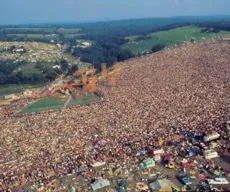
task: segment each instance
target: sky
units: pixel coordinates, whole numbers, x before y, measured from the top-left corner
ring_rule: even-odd
[[[135,18],[158,17],[184,16],[201,15],[226,15],[230,14],[230,0],[0,0],[0,25],[13,24],[28,24],[45,23],[68,22],[86,22],[103,21],[125,19]]]

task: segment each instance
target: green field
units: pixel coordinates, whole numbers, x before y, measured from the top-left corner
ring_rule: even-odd
[[[21,112],[22,113],[26,113],[37,112],[45,110],[60,109],[63,107],[64,103],[64,101],[54,98],[43,98],[45,99],[40,99],[40,100],[24,108]]]
[[[200,33],[200,28],[193,26],[188,26],[186,27],[182,27],[166,31],[157,32],[149,34],[150,37],[151,35],[151,39],[147,40],[137,41],[135,41],[136,36],[125,37],[131,41],[127,43],[122,46],[122,48],[127,48],[131,50],[134,54],[151,51],[152,46],[158,44],[162,44],[167,46],[183,42],[184,41],[188,41],[192,39],[190,38],[195,38],[196,42],[197,41],[203,38],[211,38],[217,35],[226,35],[230,34],[230,32],[222,31],[219,33]]]
[[[64,107],[65,100],[63,100],[55,98],[44,98],[24,108],[21,112],[21,113],[25,113],[38,112],[45,110],[49,110],[60,109]],[[92,102],[98,101],[101,98],[97,95],[95,94],[91,94],[80,98],[78,98],[75,100],[70,101],[70,102],[67,107],[81,106],[82,105],[88,104]]]
[[[67,107],[70,107],[83,105],[88,104],[92,102],[98,101],[100,98],[98,95],[94,94],[90,94],[90,95],[85,96],[82,98],[77,98],[76,100],[72,100],[68,105]]]
[[[44,84],[34,85],[28,85],[22,84],[24,85],[1,85],[0,88],[0,96],[6,95],[14,93],[19,93],[27,89],[31,89],[36,88],[43,86],[44,86]]]

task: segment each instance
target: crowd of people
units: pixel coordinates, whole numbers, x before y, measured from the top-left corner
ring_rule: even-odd
[[[81,107],[27,114],[5,116],[1,118],[0,133],[0,191],[8,191],[26,186],[42,186],[46,188],[53,179],[62,178],[80,168],[87,170],[86,183],[90,184],[100,174],[92,168],[92,164],[99,162],[104,162],[108,164],[114,164],[130,171],[130,165],[137,165],[139,160],[136,154],[141,153],[147,156],[151,156],[154,150],[162,148],[177,157],[181,151],[181,146],[166,146],[167,141],[174,141],[181,131],[205,133],[207,134],[214,130],[223,136],[226,134],[222,129],[223,122],[230,119],[229,106],[230,81],[229,77],[230,71],[230,43],[213,40],[196,43],[190,43],[174,49],[166,50],[140,58],[136,58],[122,63],[122,69],[118,77],[116,86],[110,87],[104,83],[99,82],[98,91],[104,96],[101,101]],[[88,187],[81,191],[87,191]]]

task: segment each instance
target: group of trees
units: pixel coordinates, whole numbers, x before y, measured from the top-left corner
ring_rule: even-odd
[[[220,29],[216,28],[205,28],[207,27],[201,29],[201,33],[219,33],[220,31]]]
[[[78,69],[76,65],[69,65],[65,60],[61,60],[60,63],[56,63],[61,66],[60,69],[55,69],[48,67],[42,63],[36,63],[35,66],[40,72],[41,73],[28,74],[24,74],[23,71],[17,69],[24,64],[23,62],[19,62],[15,63],[13,61],[9,60],[4,61],[0,60],[0,85],[11,84],[38,84],[47,82],[56,79],[58,75],[62,74],[67,75],[71,75]]]
[[[154,53],[161,50],[165,48],[165,45],[159,44],[155,45],[152,47],[152,53]]]
[[[213,32],[222,30],[226,31],[230,31],[230,21],[209,21],[205,22],[200,22],[196,23],[197,26],[202,28],[205,29],[210,29],[214,30],[215,31]]]
[[[139,36],[134,40],[138,41],[147,40],[151,39],[151,36],[145,35],[141,35]]]
[[[97,67],[98,71],[102,70],[100,68],[101,63],[106,63],[108,67],[115,63],[119,61],[123,61],[128,59],[134,57],[134,54],[129,50],[122,50],[120,47],[119,43],[113,42],[108,42],[101,40],[100,41],[90,47],[86,48],[81,48],[79,47],[74,49],[73,55],[77,57],[80,57],[81,61],[84,62],[92,63],[96,69]]]

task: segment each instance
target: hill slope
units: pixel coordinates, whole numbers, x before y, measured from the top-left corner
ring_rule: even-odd
[[[229,120],[229,100],[230,84],[229,80],[230,68],[230,42],[205,41],[198,44],[192,44],[150,55],[143,58],[135,59],[125,62],[119,78],[119,82],[116,87],[110,88],[102,84],[98,87],[104,94],[105,99],[101,102],[77,108],[68,109],[61,111],[52,111],[37,113],[33,115],[3,118],[0,137],[3,156],[2,162],[10,160],[10,164],[3,164],[2,170],[10,174],[17,165],[18,176],[32,172],[36,173],[37,168],[45,173],[48,166],[41,166],[41,162],[48,156],[47,165],[50,161],[54,165],[67,165],[65,168],[57,166],[55,171],[67,176],[69,168],[67,163],[66,159],[74,159],[69,162],[79,162],[78,156],[85,165],[91,164],[92,160],[111,162],[111,158],[118,164],[133,162],[135,167],[136,159],[132,156],[136,152],[144,149],[149,153],[158,148],[158,138],[171,141],[177,130],[193,130],[209,132],[213,130],[219,129],[224,120]],[[23,161],[11,161],[17,158],[24,158]],[[19,149],[21,153],[14,153]],[[42,174],[41,179],[46,178]],[[61,177],[56,174],[55,178]],[[29,170],[25,169],[26,164]]]
[[[180,27],[178,28],[165,31],[155,32],[148,35],[152,38],[151,39],[139,41],[135,41],[135,39],[139,36],[135,36],[127,37],[126,38],[131,40],[131,41],[123,45],[122,48],[126,48],[131,50],[134,53],[140,53],[148,51],[151,51],[151,49],[154,45],[159,44],[166,45],[166,46],[175,44],[180,43],[184,41],[190,41],[192,37],[193,38],[198,41],[199,40],[203,38],[211,38],[218,35],[218,36],[225,35],[230,35],[230,32],[224,31],[220,31],[220,33],[201,33],[201,28],[194,26],[188,26],[184,27]]]

